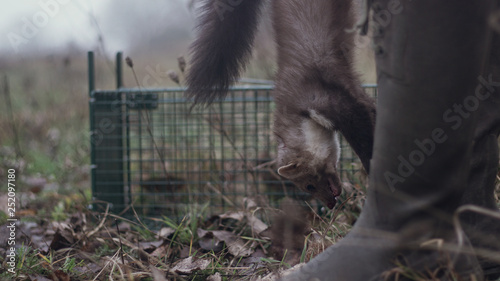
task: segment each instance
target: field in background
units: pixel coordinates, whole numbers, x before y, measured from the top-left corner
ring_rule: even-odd
[[[8,82],[8,90],[12,103],[13,120],[11,119],[6,96],[4,77],[1,77],[0,93],[3,101],[0,105],[0,177],[5,173],[5,168],[16,164],[23,176],[41,178],[58,186],[76,185],[83,188],[88,186],[89,140],[88,103],[87,56],[85,51],[72,49],[64,53],[37,57],[5,58],[0,60],[0,75],[5,76]],[[177,58],[185,55],[187,60],[189,38],[174,45],[173,49],[160,52],[158,48],[145,49],[143,53],[123,55],[132,57],[137,77],[137,81],[128,67],[124,68],[124,86],[149,88],[179,86],[170,80],[167,73],[170,69],[178,72],[182,84],[183,78],[177,67]],[[256,41],[253,59],[247,68],[246,77],[265,79],[272,79],[275,68],[272,38],[267,32],[261,32]],[[101,89],[115,89],[114,66],[113,58],[106,58],[96,54],[96,88]],[[365,43],[358,51],[360,55],[357,64],[357,68],[364,82],[374,83],[373,59]],[[20,156],[15,162],[17,152]]]
[[[135,242],[124,246],[128,261],[134,259],[133,263],[142,256],[134,247],[137,241],[149,242],[157,238],[162,246],[151,246],[147,249],[160,250],[161,260],[169,264],[191,256],[215,260],[207,274],[226,271],[229,277],[240,271],[235,269],[239,262],[225,252],[200,256],[202,250],[191,252],[192,246],[203,240],[203,235],[196,232],[198,228],[220,227],[245,236],[250,241],[261,244],[264,250],[271,242],[255,239],[252,227],[245,220],[254,216],[242,218],[227,217],[209,218],[197,213],[190,213],[190,218],[177,225],[166,219],[160,222],[174,232],[161,238],[143,225],[120,225],[118,234],[110,216],[104,228],[94,227],[103,219],[90,213],[87,208],[91,201],[89,172],[90,152],[87,65],[87,54],[84,50],[68,54],[19,59],[0,60],[0,95],[2,99],[0,106],[0,196],[2,203],[7,169],[15,168],[17,172],[20,215],[27,224],[35,222],[40,229],[62,228],[58,223],[71,221],[81,229],[74,235],[75,240],[90,242],[103,235],[123,236]],[[308,247],[299,248],[299,258],[290,256],[294,261],[307,260],[344,236],[358,216],[364,200],[364,182],[354,182],[341,197],[339,207],[320,218],[313,215],[310,221],[313,231],[314,235],[308,236]],[[180,47],[177,51],[132,56],[137,82],[129,67],[124,66],[124,83],[126,87],[179,87],[165,74],[170,70],[177,70],[177,57],[188,53]],[[255,59],[247,69],[247,77],[267,79],[272,79],[274,64],[272,51],[257,48],[254,53]],[[100,89],[115,89],[114,60],[96,55],[96,87]],[[80,261],[81,256],[74,256],[72,252],[59,252],[51,265],[51,270],[61,268],[72,277],[88,274],[72,268]],[[74,245],[74,250],[94,253],[98,258],[111,258],[119,249],[114,240],[109,239],[101,244]],[[360,56],[356,67],[365,83],[375,83],[373,58],[367,49],[358,49]],[[26,257],[26,272],[41,271],[46,275],[45,263],[37,248],[29,248],[21,257]],[[277,267],[286,267],[289,256],[280,260],[263,259],[268,266],[266,273]],[[5,223],[4,210],[0,208],[0,224]],[[7,94],[12,101],[12,119],[10,112]],[[107,268],[106,274],[112,274],[115,269]],[[8,82],[9,89],[5,89],[4,75]],[[497,203],[500,192],[500,183],[497,187]],[[114,277],[118,279],[123,276],[116,271]],[[152,259],[153,254],[148,252],[146,258]],[[303,234],[299,232],[299,240],[303,241]],[[188,280],[205,280],[205,276],[198,279],[193,278]],[[182,86],[183,76],[178,72]],[[256,275],[258,271],[244,274]],[[86,263],[98,264],[87,259]],[[82,217],[88,218],[88,223],[83,221]],[[53,236],[50,241],[58,241]]]
[[[57,222],[67,222],[83,216],[89,220],[85,228],[94,227],[100,220],[88,212],[87,208],[91,201],[90,186],[90,149],[87,65],[87,53],[83,51],[75,51],[65,54],[17,59],[0,59],[0,95],[3,101],[0,106],[0,200],[4,201],[3,189],[8,169],[15,168],[17,177],[18,215],[33,228],[22,228],[25,233],[55,228],[60,229]],[[170,70],[177,70],[177,57],[187,52],[180,50],[161,54],[131,55],[138,82],[133,75],[130,68],[124,66],[124,83],[126,87],[175,87],[180,86],[170,80],[166,72]],[[345,234],[356,217],[363,200],[358,196],[343,206],[344,210],[353,210],[343,215],[330,212],[325,222],[338,217],[332,228],[317,230],[331,237],[328,242],[311,243],[313,248],[307,252],[307,258],[318,253],[325,243],[331,243]],[[40,247],[33,243],[19,255],[27,260],[20,273],[47,272],[46,264],[39,252],[45,250],[52,239],[57,240],[52,234]],[[271,79],[275,65],[272,52],[256,49],[255,54],[256,60],[249,65],[246,77]],[[115,89],[114,60],[96,54],[96,87],[100,89]],[[175,247],[176,251],[188,245],[198,236],[194,227],[208,219],[197,213],[187,222],[174,228],[181,234],[170,239],[180,242]],[[140,241],[150,241],[153,237],[149,229],[133,226],[132,234]],[[112,241],[107,241],[104,246],[108,250],[82,249],[103,257],[112,256],[116,246]],[[78,258],[61,253],[59,259],[79,263]],[[49,272],[69,265],[54,261]],[[3,205],[0,214],[0,223],[4,224],[6,212]],[[267,260],[270,266],[284,266],[278,261]],[[172,252],[171,257],[174,261],[185,255]],[[65,271],[72,276],[82,276],[80,271]],[[33,241],[34,236],[22,237],[21,241]],[[108,234],[112,225],[107,223],[104,231]],[[92,240],[87,231],[82,240]],[[238,227],[247,228],[244,224],[238,222]],[[186,240],[185,233],[193,236]],[[182,84],[182,74],[178,72]],[[74,245],[76,250],[82,245]],[[10,97],[12,106],[7,102]],[[216,258],[222,260],[222,256]]]
[[[29,178],[35,177],[62,187],[69,184],[89,189],[88,177],[89,151],[89,124],[87,62],[87,52],[80,52],[69,55],[59,55],[0,61],[0,95],[3,101],[0,105],[0,177],[10,167],[17,167],[19,174]],[[176,86],[166,75],[160,76],[158,69],[166,73],[171,68],[176,67],[176,56],[166,57],[165,61],[158,60],[150,63],[137,59],[135,68],[143,86],[155,87]],[[115,77],[114,62],[101,56],[96,57],[96,86],[101,89],[115,89]],[[126,86],[133,87],[137,85],[129,69],[125,69],[124,74]],[[13,119],[11,119],[4,77],[8,80],[8,91],[12,104]]]

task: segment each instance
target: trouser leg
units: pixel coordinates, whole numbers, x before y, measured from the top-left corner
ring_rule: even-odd
[[[473,151],[470,163],[470,171],[466,189],[462,201],[462,205],[470,204],[498,211],[494,196],[495,183],[499,166],[499,142],[498,138],[500,133],[500,33],[491,33],[490,46],[486,61],[485,69],[479,79],[480,83],[476,89],[476,95],[482,98],[477,101],[473,100],[469,101],[477,110],[473,113],[478,116],[478,124],[475,131]],[[465,230],[477,252],[486,275],[492,279],[500,277],[500,262],[492,260],[479,252],[483,250],[500,252],[500,220],[469,211],[461,214],[461,220]]]
[[[422,272],[435,272],[441,261],[454,268],[450,271],[440,270],[438,278],[449,281],[454,273],[467,281],[473,274],[479,281],[482,277],[476,259],[464,253],[471,250],[466,244],[458,245],[451,221],[466,189],[477,116],[465,111],[467,101],[479,83],[478,78],[483,68],[484,52],[487,41],[486,16],[489,12],[491,1],[437,1],[433,0],[399,1],[402,5],[394,8],[394,0],[374,1],[375,20],[378,24],[375,41],[376,46],[379,93],[373,157],[371,162],[370,185],[366,204],[358,221],[351,232],[336,245],[328,249],[286,280],[382,280],[382,272],[395,267],[393,260],[399,256],[409,266]],[[436,249],[421,248],[433,240],[437,246],[442,242],[444,246]],[[376,20],[384,15],[386,21]]]

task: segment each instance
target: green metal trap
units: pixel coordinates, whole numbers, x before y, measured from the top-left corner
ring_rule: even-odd
[[[140,215],[153,216],[163,215],[179,219],[189,212],[202,209],[211,214],[217,214],[229,210],[241,208],[247,198],[265,206],[277,206],[281,198],[288,196],[308,201],[308,195],[302,193],[290,183],[276,175],[273,160],[276,154],[276,148],[272,133],[272,115],[274,107],[272,96],[273,86],[233,87],[225,100],[216,102],[208,108],[195,107],[190,111],[192,104],[183,97],[183,88],[159,89],[121,89],[121,54],[117,55],[117,90],[95,90],[93,76],[93,54],[89,53],[90,117],[91,142],[92,190],[96,209],[104,209],[108,204],[114,213],[134,210]],[[359,161],[346,143],[342,140],[341,171],[343,180],[350,180],[360,169]],[[376,95],[376,86],[370,85],[365,87],[370,94]]]

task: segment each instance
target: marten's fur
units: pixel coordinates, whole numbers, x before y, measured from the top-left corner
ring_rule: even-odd
[[[367,172],[372,151],[375,117],[374,101],[365,94],[353,69],[353,54],[355,34],[346,31],[355,25],[353,3],[348,0],[273,0],[273,20],[277,45],[278,63],[278,72],[276,76],[274,132],[278,142],[278,172],[331,208],[335,205],[336,198],[341,192],[341,184],[337,170],[337,165],[340,153],[337,131],[341,132],[360,158]],[[187,77],[188,90],[187,96],[198,103],[209,103],[225,95],[230,84],[237,79],[250,54],[262,0],[205,0],[203,4],[198,37],[192,46],[192,65]]]

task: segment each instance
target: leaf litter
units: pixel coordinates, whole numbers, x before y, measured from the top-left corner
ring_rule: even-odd
[[[248,199],[247,209],[238,211],[232,211],[202,219],[193,224],[193,218],[186,217],[179,225],[166,218],[125,218],[114,215],[107,210],[102,213],[92,212],[85,208],[78,208],[64,220],[58,221],[31,215],[27,211],[19,224],[19,233],[16,243],[18,257],[24,259],[24,263],[17,265],[17,270],[13,280],[153,280],[157,281],[170,280],[274,280],[289,268],[300,262],[297,258],[302,250],[307,232],[312,232],[309,225],[303,225],[294,241],[300,241],[298,246],[285,245],[279,242],[284,237],[277,237],[275,233],[283,233],[284,229],[276,229],[287,226],[287,216],[279,216],[284,212],[270,208],[259,208]],[[152,228],[147,226],[146,221],[163,222],[163,226]],[[7,250],[6,243],[1,243],[0,254],[4,257]],[[271,226],[267,222],[272,217],[279,220]],[[0,272],[0,280],[7,275],[3,268]],[[285,246],[291,249],[276,249]]]

